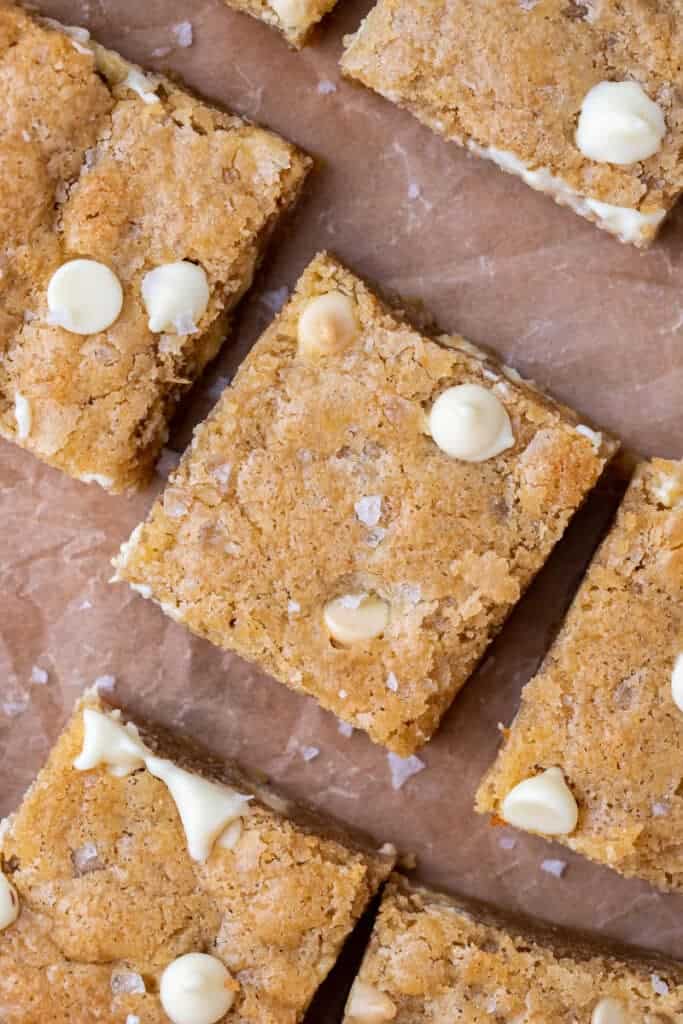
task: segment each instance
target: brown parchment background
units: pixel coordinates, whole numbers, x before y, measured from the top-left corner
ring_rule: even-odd
[[[441,326],[493,347],[510,363],[640,451],[683,458],[683,208],[673,217],[660,242],[647,254],[624,246],[499,171],[447,144],[370,92],[340,80],[337,69],[342,35],[356,28],[370,0],[342,0],[303,53],[291,52],[275,33],[211,0],[41,0],[42,13],[89,27],[98,38],[142,64],[177,71],[194,89],[286,135],[318,158],[318,165],[297,212],[275,244],[222,356],[196,388],[180,417],[170,446],[182,451],[192,425],[207,413],[231,373],[316,249],[331,247],[350,267],[429,309]],[[555,846],[490,825],[471,811],[475,785],[496,752],[498,722],[510,722],[523,684],[537,666],[619,494],[611,481],[597,491],[422,755],[427,768],[394,791],[385,753],[358,733],[344,739],[333,716],[189,633],[121,585],[109,586],[109,559],[149,506],[158,486],[134,498],[112,498],[50,470],[13,446],[0,441],[0,816],[14,808],[46,756],[81,688],[103,675],[116,676],[116,698],[135,711],[192,734],[217,752],[267,773],[289,792],[418,856],[420,879],[556,922],[683,957],[683,899],[619,877]],[[337,1021],[341,981],[316,1003],[310,1020]],[[174,46],[173,25],[190,20],[195,40],[187,50]],[[568,863],[562,879],[540,868],[546,857]],[[30,682],[33,665],[48,671],[47,685]],[[316,760],[304,762],[301,746],[320,747]],[[174,47],[163,59],[150,59],[159,47]]]

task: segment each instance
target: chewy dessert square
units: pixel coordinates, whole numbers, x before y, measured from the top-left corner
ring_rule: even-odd
[[[683,189],[683,99],[679,88],[683,46],[683,6],[679,0],[664,4],[625,0],[508,0],[379,0],[354,36],[348,38],[342,71],[407,109],[436,132],[486,158],[625,241],[646,247],[652,240]]]
[[[0,222],[0,434],[78,479],[97,482],[111,492],[134,489],[149,478],[177,400],[217,352],[227,331],[230,311],[249,286],[265,242],[282,211],[295,200],[310,161],[278,137],[200,102],[165,79],[151,78],[91,41],[87,32],[32,19],[20,8],[0,0],[0,136]]]
[[[429,738],[486,647],[599,476],[615,445],[462,339],[431,340],[382,303],[365,284],[328,255],[320,255],[306,269],[291,300],[255,346],[206,422],[197,429],[193,442],[164,493],[124,547],[116,563],[118,575],[198,634],[255,662],[294,689],[314,696],[322,705],[399,754],[409,754]],[[446,454],[428,433],[436,411],[436,437],[459,457]]]
[[[445,1024],[455,1021],[472,1024],[488,1021],[541,1021],[550,1024],[578,1021],[594,1024],[627,1024],[631,1021],[672,1022],[683,1012],[683,974],[679,964],[630,951],[606,951],[578,937],[564,936],[546,927],[508,923],[488,909],[409,885],[396,875],[387,887],[364,961],[349,996],[343,1024]]]
[[[376,852],[245,779],[234,767],[226,767],[151,726],[137,728],[93,694],[87,693],[17,813],[3,823],[0,836],[0,1012],[3,1024],[87,1024],[158,1024],[220,1021],[224,1024],[294,1024],[299,1021],[316,990],[334,964],[346,936],[390,870],[393,854]]]
[[[337,0],[224,0],[227,6],[251,15],[279,31],[291,46],[298,48],[303,47],[316,24],[335,6]]]
[[[662,888],[683,889],[683,530],[683,464],[657,459],[639,466],[611,530],[587,572],[561,630],[537,675],[524,688],[521,706],[495,762],[479,788],[476,807],[524,828],[549,836],[627,876],[639,876]]]

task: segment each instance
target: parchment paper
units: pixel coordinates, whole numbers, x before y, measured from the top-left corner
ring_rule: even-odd
[[[683,207],[648,254],[621,245],[505,174],[447,144],[372,93],[338,79],[342,34],[356,29],[369,0],[342,0],[308,49],[294,54],[274,32],[212,0],[41,0],[42,12],[90,28],[102,41],[145,65],[177,71],[196,90],[286,135],[319,159],[299,210],[276,241],[256,288],[244,305],[234,339],[195,390],[180,416],[170,446],[179,452],[283,297],[316,249],[331,248],[354,269],[431,311],[441,326],[493,347],[508,361],[641,452],[683,457]],[[595,494],[422,755],[426,768],[395,790],[386,755],[361,735],[341,736],[334,716],[189,633],[121,585],[109,586],[109,559],[148,509],[156,489],[131,499],[106,497],[98,488],[73,482],[10,445],[0,442],[0,815],[10,811],[37,772],[81,689],[101,676],[114,676],[118,701],[204,741],[212,750],[267,773],[290,793],[418,856],[417,878],[552,921],[683,957],[683,897],[655,893],[648,885],[624,880],[557,846],[492,826],[472,812],[472,795],[498,744],[497,722],[510,722],[523,684],[536,668],[617,500],[619,487],[610,481]],[[337,978],[316,1003],[310,1020],[333,1022],[344,992]],[[188,20],[192,25],[193,45],[179,48],[173,26]],[[303,747],[318,747],[319,756],[304,761]]]

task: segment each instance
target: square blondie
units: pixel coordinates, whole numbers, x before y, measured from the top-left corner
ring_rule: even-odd
[[[66,29],[31,17],[15,4],[0,1],[0,80],[4,97],[0,113],[0,218],[4,227],[0,244],[0,434],[78,479],[97,482],[111,492],[134,489],[147,481],[168,432],[168,421],[176,403],[217,352],[227,332],[230,312],[250,284],[266,240],[280,215],[296,199],[310,161],[281,138],[198,101],[168,80],[149,76],[93,42],[83,29]]]
[[[252,16],[279,31],[291,46],[298,49],[305,45],[314,27],[336,5],[336,0],[224,0],[227,6]]]
[[[561,630],[537,675],[525,687],[519,712],[505,736],[498,758],[480,785],[476,809],[556,840],[627,876],[638,876],[662,888],[683,890],[683,558],[683,464],[657,459],[639,466],[612,528],[588,571]]]
[[[361,969],[350,993],[343,1024],[442,1024],[453,1021],[472,1024],[484,1021],[542,1021],[546,1024],[563,1024],[568,1020],[605,1024],[626,1024],[630,1021],[671,1022],[683,1014],[683,972],[679,964],[630,951],[605,951],[579,937],[564,936],[548,927],[505,921],[489,909],[413,886],[394,875],[385,891],[380,911]]]
[[[237,769],[219,763],[153,726],[136,727],[91,692],[84,697],[19,810],[0,828],[0,1015],[4,1024],[83,1024],[96,1020],[105,1024],[163,1024],[168,1021],[209,1020],[247,1024],[294,1024],[299,1021],[316,990],[333,965],[348,934],[394,863],[392,852],[381,854],[243,777]],[[203,1015],[179,1014],[178,983],[184,977],[194,984]],[[215,1004],[217,1016],[207,1014]]]
[[[683,47],[683,3],[645,4],[629,0],[488,0],[379,0],[354,36],[348,38],[342,64],[343,72],[408,110],[436,132],[486,158],[623,240],[644,247],[651,242],[683,189],[683,98],[679,89]]]
[[[328,255],[320,255],[306,269],[290,302],[258,341],[189,448],[164,493],[115,559],[116,574],[196,633],[255,662],[295,690],[314,696],[323,706],[399,754],[409,754],[427,740],[505,618],[552,549],[616,446],[463,339],[432,340],[379,300],[365,284]],[[465,438],[449,436],[450,402],[464,400]]]

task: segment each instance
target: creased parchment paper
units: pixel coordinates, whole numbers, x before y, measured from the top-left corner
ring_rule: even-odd
[[[641,452],[683,457],[683,208],[675,215],[659,243],[647,254],[625,247],[508,176],[445,143],[378,97],[338,78],[342,34],[355,30],[368,3],[342,0],[305,52],[292,53],[275,33],[211,0],[41,0],[44,14],[89,27],[98,38],[145,65],[178,72],[195,90],[285,134],[316,157],[319,162],[299,209],[276,241],[255,289],[243,306],[233,339],[191,396],[178,419],[170,448],[180,451],[313,253],[330,247],[354,269],[430,311],[442,327],[490,346],[509,362]],[[109,559],[149,507],[156,488],[134,498],[113,498],[58,474],[7,443],[0,443],[0,571],[0,815],[13,809],[44,760],[80,690],[101,676],[113,677],[117,701],[202,740],[210,749],[268,774],[290,793],[418,856],[417,878],[552,921],[683,957],[683,899],[618,877],[559,847],[491,825],[471,811],[474,791],[498,744],[497,723],[511,720],[523,684],[537,666],[618,498],[619,485],[609,480],[593,497],[420,758],[425,767],[396,790],[386,754],[358,733],[345,737],[334,718],[237,659],[196,638],[121,585],[111,587]],[[337,980],[316,1003],[310,1017],[317,1022],[337,1021],[343,985]]]

